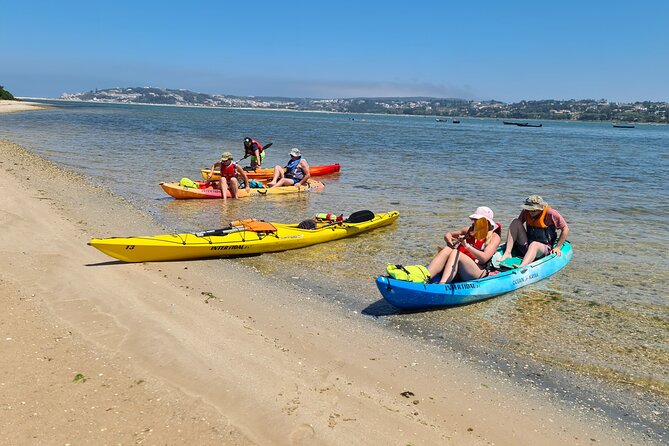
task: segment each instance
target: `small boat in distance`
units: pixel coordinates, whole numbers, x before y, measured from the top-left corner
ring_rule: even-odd
[[[448,122],[448,120],[446,119],[436,118],[435,121],[440,122]]]
[[[461,122],[458,120],[453,120],[452,123],[454,124],[458,124]]]
[[[616,128],[635,128],[635,125],[627,124],[613,124],[613,127]]]
[[[517,122],[507,121],[503,121],[503,124],[508,125],[515,125],[521,127],[542,127],[542,124],[532,124],[528,122]]]

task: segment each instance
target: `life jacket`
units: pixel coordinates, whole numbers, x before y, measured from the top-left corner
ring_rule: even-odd
[[[273,233],[277,232],[277,228],[269,222],[254,220],[256,219],[244,219],[242,220],[238,220],[231,222],[231,227],[242,226],[245,230],[260,233]]]
[[[554,225],[546,225],[545,218],[551,206],[546,206],[541,213],[534,219],[528,212],[526,216],[527,237],[530,242],[535,241],[551,246],[552,246],[557,238],[557,232]]]
[[[465,239],[466,242],[470,245],[481,251],[485,251],[485,244],[487,236],[481,239],[476,239],[474,235],[474,224],[472,224],[467,232]],[[468,249],[463,244],[459,244],[457,248],[460,252],[466,255],[478,263],[478,259],[472,255]],[[497,227],[493,231],[501,237],[502,230],[500,224],[496,221]]]
[[[229,179],[236,176],[236,167],[237,163],[235,162],[231,162],[227,167],[222,161],[221,163],[221,177],[226,177],[224,178]]]
[[[294,179],[299,181],[304,178],[304,172],[301,167],[298,167],[302,157],[298,157],[297,159],[289,161],[287,165],[284,167],[285,171],[285,177],[288,178]]]
[[[259,154],[262,154],[263,150],[263,147],[261,143],[253,139],[251,139],[250,147],[247,147],[245,143],[244,145],[245,151],[245,155],[251,156],[255,155],[255,148],[257,147]]]

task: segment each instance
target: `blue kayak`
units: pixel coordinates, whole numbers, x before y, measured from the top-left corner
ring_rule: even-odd
[[[430,283],[426,284],[397,280],[387,276],[379,276],[376,280],[377,286],[383,297],[395,307],[403,309],[418,309],[466,304],[491,298],[507,293],[549,277],[563,268],[572,259],[573,251],[569,242],[564,242],[562,249],[562,256],[551,254],[524,267],[504,270],[484,278],[470,281],[447,284]],[[503,252],[503,245],[497,250]]]

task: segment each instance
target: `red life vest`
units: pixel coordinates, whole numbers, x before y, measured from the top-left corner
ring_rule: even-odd
[[[259,154],[263,153],[263,148],[262,144],[258,141],[251,139],[251,141],[249,147],[247,147],[245,143],[244,146],[245,150],[245,154],[250,156],[255,155],[255,152],[254,145],[256,145],[258,149]]]
[[[480,239],[475,239],[474,234],[474,225],[472,224],[467,232],[465,240],[468,244],[481,251],[485,251],[485,246],[486,238]],[[472,255],[466,247],[461,244],[456,249],[469,257],[474,260],[478,263],[478,259]],[[502,230],[500,224],[496,222],[497,226],[493,231],[501,237]]]
[[[237,163],[235,162],[231,162],[227,167],[222,161],[221,166],[221,177],[226,177],[224,178],[229,179],[236,176],[236,167]]]

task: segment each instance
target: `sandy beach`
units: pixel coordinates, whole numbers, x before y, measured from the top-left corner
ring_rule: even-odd
[[[18,101],[0,100],[0,113],[8,113],[28,111],[41,110],[47,108],[42,104],[32,102]]]
[[[68,172],[10,142],[0,140],[0,199],[3,267],[0,274],[0,341],[3,345],[0,441],[4,444],[110,444],[353,445],[362,444],[417,445],[526,445],[645,444],[634,432],[620,431],[611,421],[583,408],[562,406],[536,391],[515,384],[504,376],[488,374],[454,355],[438,355],[398,333],[390,332],[359,313],[335,311],[322,299],[279,286],[231,260],[134,264],[119,263],[85,244],[91,237],[165,232],[152,219],[104,189],[86,182],[86,177]]]

